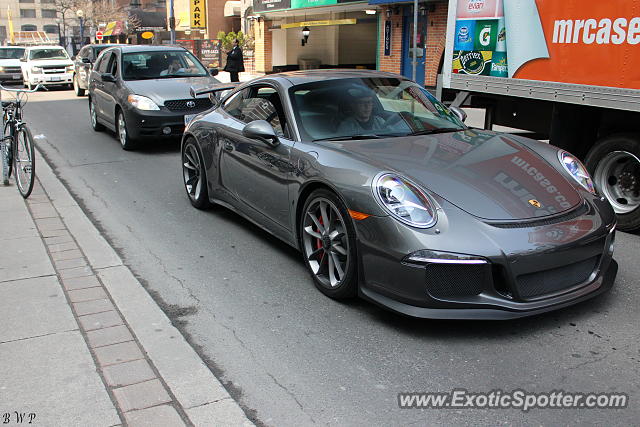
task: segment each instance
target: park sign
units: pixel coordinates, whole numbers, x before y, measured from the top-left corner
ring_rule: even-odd
[[[206,0],[190,0],[190,27],[193,29],[202,28],[202,29],[206,28]]]

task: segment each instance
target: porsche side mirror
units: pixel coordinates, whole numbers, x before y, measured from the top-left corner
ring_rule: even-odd
[[[216,68],[210,68],[209,71],[210,75],[213,76],[217,76],[219,74],[219,70]]]
[[[465,122],[465,121],[467,117],[467,113],[459,107],[451,106],[450,105],[449,109],[460,121]]]
[[[115,76],[109,73],[102,73],[101,76],[101,80],[104,82],[114,82],[116,81]]]
[[[249,123],[243,128],[242,132],[245,137],[252,139],[257,139],[262,141],[273,147],[279,146],[279,141],[274,129],[267,121],[261,120],[257,120]]]

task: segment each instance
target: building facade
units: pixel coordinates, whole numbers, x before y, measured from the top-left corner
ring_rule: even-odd
[[[46,33],[48,37],[53,43],[58,43],[58,18],[53,0],[3,0],[0,4],[0,44],[7,44],[9,41],[9,21],[8,17],[10,12],[14,32],[25,31],[40,31]],[[72,31],[72,27],[79,24],[78,20],[74,19],[68,23],[67,31]]]
[[[418,2],[417,46],[413,49],[413,2],[385,0],[354,1],[344,0],[254,0],[250,3],[244,2],[243,11],[243,25],[255,40],[254,60],[256,72],[273,72],[306,68],[360,68],[377,69],[401,74],[427,87],[434,86],[441,67],[446,37],[446,21],[448,5],[447,0],[433,0]],[[413,60],[414,52],[416,53],[415,74]]]

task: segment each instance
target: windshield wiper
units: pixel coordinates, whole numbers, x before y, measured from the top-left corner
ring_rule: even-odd
[[[312,141],[331,141],[350,140],[354,140],[375,139],[379,139],[386,135],[367,134],[363,135],[353,135],[341,136],[322,138],[315,139]]]
[[[441,133],[457,132],[465,129],[455,128],[435,128],[437,129],[422,130],[409,133],[407,136],[426,135]]]

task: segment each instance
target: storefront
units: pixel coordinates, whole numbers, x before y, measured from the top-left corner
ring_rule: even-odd
[[[428,87],[436,86],[437,75],[440,71],[446,39],[446,27],[448,3],[442,0],[419,2],[418,7],[416,43],[415,50],[413,46],[414,28],[414,2],[387,0],[369,0],[369,4],[380,8],[378,59],[378,69],[400,74]],[[416,59],[414,76],[414,53]]]
[[[378,22],[377,11],[366,3],[361,1],[329,0],[254,0],[252,14],[254,35],[256,42],[256,70],[266,72],[313,68],[366,68],[375,69],[378,32]]]

